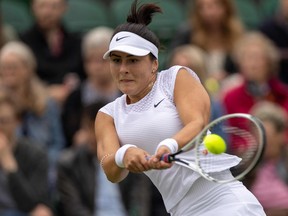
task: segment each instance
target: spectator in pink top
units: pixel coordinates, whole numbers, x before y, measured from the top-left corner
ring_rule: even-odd
[[[251,113],[260,119],[263,123],[266,131],[267,143],[266,149],[262,160],[254,174],[255,175],[252,182],[249,187],[251,191],[258,199],[265,209],[268,216],[288,215],[288,150],[288,146],[285,140],[285,130],[287,130],[287,121],[288,123],[287,113],[281,106],[268,102],[262,102],[257,104],[252,108]]]

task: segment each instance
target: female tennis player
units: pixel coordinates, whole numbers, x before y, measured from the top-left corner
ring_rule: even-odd
[[[160,159],[163,154],[176,152],[197,135],[209,120],[210,104],[209,97],[194,71],[177,65],[157,73],[159,39],[146,27],[152,21],[152,15],[157,12],[161,12],[161,8],[154,4],[144,4],[137,9],[137,0],[132,5],[130,13],[127,18],[127,22],[118,26],[115,31],[110,43],[109,49],[104,55],[104,59],[109,59],[112,76],[123,95],[105,106],[98,112],[95,122],[95,130],[97,142],[97,155],[107,177],[112,182],[119,182],[125,178],[129,172],[139,173],[143,172],[149,177],[159,190],[162,195],[167,211],[172,215],[190,216],[195,215],[207,216],[212,215],[233,215],[254,216],[265,215],[262,207],[254,196],[238,181],[222,184],[215,183],[204,178],[198,173],[177,164],[166,163]],[[225,169],[216,175],[231,175],[229,171]],[[185,153],[188,158],[192,158],[194,154],[190,151]]]

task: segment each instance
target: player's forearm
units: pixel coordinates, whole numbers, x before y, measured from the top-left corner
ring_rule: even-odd
[[[205,121],[200,119],[193,121],[184,126],[178,133],[173,136],[173,137],[177,142],[180,150],[183,147],[190,141],[203,129],[205,125]]]
[[[116,165],[115,160],[115,154],[110,154],[112,155],[106,156],[105,155],[100,159],[100,163],[106,175],[108,180],[114,183],[117,183],[125,179],[129,172],[127,169],[121,168]]]

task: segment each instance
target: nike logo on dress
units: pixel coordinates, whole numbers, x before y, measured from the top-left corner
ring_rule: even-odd
[[[116,41],[117,42],[125,38],[129,37],[131,36],[122,36],[124,37],[120,37],[118,38],[117,36]]]
[[[163,99],[158,102],[159,103],[154,104],[154,108],[155,108],[166,98],[163,98]]]

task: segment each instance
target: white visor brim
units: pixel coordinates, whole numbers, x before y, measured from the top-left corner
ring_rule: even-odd
[[[122,52],[136,56],[145,56],[149,54],[150,52],[150,51],[143,49],[139,48],[126,45],[119,45],[121,46],[117,46],[111,49],[105,53],[103,57],[104,59],[108,59],[110,55],[110,53],[114,51],[118,51]]]
[[[138,35],[131,32],[124,31],[116,33],[111,40],[109,47],[109,49],[103,56],[104,59],[108,59],[112,51],[118,51],[127,53],[136,56],[145,56],[151,53],[158,59],[158,49],[154,44]]]

